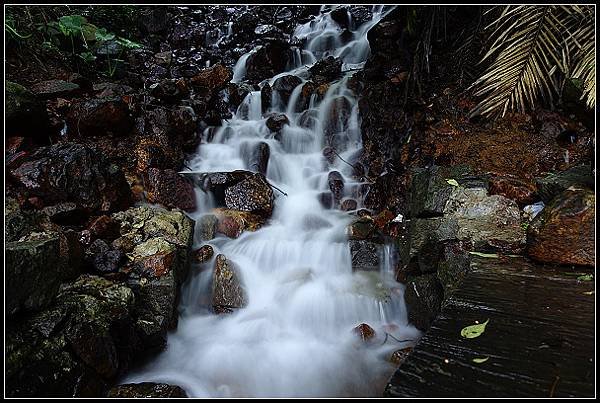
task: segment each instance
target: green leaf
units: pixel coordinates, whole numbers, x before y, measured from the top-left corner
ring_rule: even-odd
[[[489,357],[482,357],[480,358],[473,358],[472,360],[473,362],[478,364],[486,362],[488,359],[489,361]]]
[[[480,324],[471,325],[466,327],[461,330],[461,336],[465,338],[474,338],[478,337],[485,332],[486,325],[488,324],[489,320],[488,318],[484,323]]]
[[[594,277],[592,274],[588,274],[577,277],[578,282],[579,281],[592,281]]]
[[[95,60],[96,58],[97,57],[90,52],[83,52],[78,56],[81,58],[86,62],[89,63]]]
[[[83,16],[79,15],[71,15],[69,16],[64,16],[59,19],[59,26],[61,30],[65,36],[79,34],[82,30],[82,25],[88,21]]]
[[[584,295],[593,295],[594,293],[594,291],[586,291],[588,292],[583,292]]]
[[[447,179],[446,181],[449,185],[453,186],[458,187],[460,186],[458,182],[454,179]]]
[[[105,28],[101,28],[96,30],[95,34],[96,40],[101,41],[99,42],[107,41],[111,40],[115,38],[115,34],[108,32]]]
[[[82,25],[82,33],[85,40],[89,42],[97,40],[96,39],[96,33],[98,29],[95,25],[88,23],[86,23]]]

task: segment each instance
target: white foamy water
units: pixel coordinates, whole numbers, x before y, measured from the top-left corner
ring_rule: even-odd
[[[267,225],[255,232],[246,232],[236,239],[219,236],[210,242],[196,240],[196,248],[209,242],[218,254],[222,253],[236,265],[248,298],[248,306],[226,315],[216,315],[210,311],[213,260],[199,267],[193,267],[183,290],[178,329],[168,336],[167,348],[152,362],[128,376],[123,382],[165,382],[180,385],[192,397],[242,397],[379,396],[394,368],[388,360],[393,351],[414,344],[397,340],[417,339],[419,332],[407,324],[402,285],[394,281],[392,246],[384,245],[381,251],[381,266],[378,272],[352,272],[350,251],[345,230],[353,216],[335,209],[323,209],[317,195],[328,190],[327,175],[332,171],[339,171],[345,180],[344,197],[355,197],[358,184],[352,176],[352,167],[338,158],[329,165],[321,153],[325,144],[324,128],[329,127],[339,132],[338,153],[346,162],[362,148],[357,101],[347,84],[350,72],[331,86],[321,100],[313,98],[310,103],[314,121],[310,129],[299,127],[300,113],[295,111],[300,85],[291,95],[286,106],[275,92],[270,112],[286,113],[290,121],[277,140],[266,126],[259,91],[249,93],[234,116],[217,129],[210,142],[203,142],[188,164],[194,172],[215,172],[239,169],[255,170],[248,164],[252,146],[265,141],[271,149],[266,175],[270,182],[288,195],[277,192],[273,214]],[[342,31],[326,12],[296,28],[295,35],[306,40],[306,48],[296,54],[290,70],[304,81],[308,78],[307,65],[329,55],[339,56],[346,66],[362,65],[370,53],[366,33],[383,15],[383,7],[374,7],[373,20],[353,29],[350,41],[345,43],[341,39]],[[341,100],[351,106],[348,124],[331,120],[331,108]],[[351,331],[362,322],[376,329],[377,337],[372,343],[364,343]],[[197,219],[215,207],[211,196],[197,189],[198,210],[192,217]],[[244,81],[246,55],[236,64],[233,82]]]

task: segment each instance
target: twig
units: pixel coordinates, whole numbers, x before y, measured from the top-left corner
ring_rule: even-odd
[[[383,340],[382,345],[386,343],[388,338],[388,336],[400,343],[408,342],[413,341],[414,341],[413,339],[401,340],[399,340],[390,334],[386,332],[385,333],[386,335],[384,341]]]
[[[558,376],[556,376],[551,388],[550,392],[549,397],[553,397],[555,389],[560,379],[560,377]]]
[[[269,186],[277,190],[287,197],[289,195],[283,191],[269,182],[270,181],[266,181]]]
[[[342,158],[336,151],[334,148],[331,148],[333,152],[339,159],[353,168],[356,169],[356,167],[347,161]]]

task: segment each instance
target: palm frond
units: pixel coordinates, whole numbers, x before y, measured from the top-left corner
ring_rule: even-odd
[[[563,80],[578,74],[584,81],[588,105],[595,104],[595,61],[593,14],[584,6],[538,6],[523,5],[505,7],[495,21],[487,27],[492,30],[489,41],[490,45],[481,62],[494,59],[487,70],[470,88],[481,100],[470,115],[504,116],[508,110],[523,112],[539,103],[552,104],[556,96],[560,94]],[[575,61],[576,65],[571,74],[571,60]],[[591,14],[592,24],[588,23]]]

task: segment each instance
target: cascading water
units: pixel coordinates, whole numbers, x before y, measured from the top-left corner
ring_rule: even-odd
[[[353,271],[346,229],[354,216],[340,210],[323,208],[318,199],[319,192],[328,190],[328,173],[339,171],[345,181],[344,197],[356,197],[359,184],[352,176],[352,167],[345,163],[360,151],[361,141],[357,101],[347,85],[351,72],[347,72],[343,78],[332,84],[321,99],[312,98],[308,107],[314,123],[308,128],[299,125],[302,115],[296,106],[301,84],[292,92],[286,106],[274,90],[270,112],[286,113],[289,120],[278,139],[273,138],[262,113],[260,90],[249,93],[234,116],[215,132],[210,142],[203,142],[188,164],[194,172],[219,172],[239,169],[254,170],[249,164],[248,153],[257,142],[266,142],[271,150],[265,177],[275,186],[287,194],[276,197],[273,214],[267,225],[255,232],[244,232],[237,240],[219,236],[209,242],[196,241],[196,247],[207,243],[237,265],[248,300],[247,307],[226,315],[215,315],[210,309],[211,280],[214,260],[194,269],[183,290],[178,329],[169,335],[167,348],[156,360],[128,376],[127,382],[155,381],[180,385],[193,397],[370,396],[380,395],[393,367],[388,360],[393,351],[413,344],[397,340],[416,339],[420,333],[407,323],[402,286],[394,280],[391,246],[382,246],[379,272]],[[328,55],[340,57],[345,71],[362,66],[369,53],[367,31],[383,17],[384,7],[374,7],[372,20],[352,30],[352,37],[343,42],[340,29],[327,12],[296,28],[295,35],[307,43],[287,73],[273,77],[270,82],[285,74],[293,74],[306,81],[309,65]],[[338,159],[329,165],[323,156],[325,128],[336,128]],[[193,218],[198,219],[215,207],[211,196],[198,189],[198,209]],[[363,343],[352,330],[363,322],[375,329],[377,336],[373,343]],[[332,120],[331,109],[339,102],[348,103],[352,109],[346,124]],[[236,64],[234,81],[244,80],[246,56]]]

